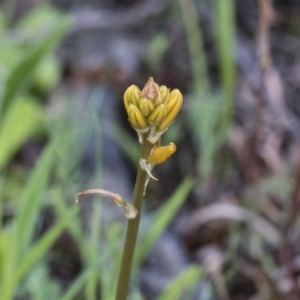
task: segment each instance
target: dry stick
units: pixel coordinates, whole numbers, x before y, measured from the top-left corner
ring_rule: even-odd
[[[285,230],[286,235],[291,231],[294,226],[297,219],[299,207],[299,203],[300,185],[300,145],[298,145],[298,149],[297,160],[295,175],[294,182],[294,187],[292,195],[292,200],[290,210],[289,212]]]
[[[298,154],[294,180],[294,186],[292,194],[291,203],[291,207],[289,208],[289,212],[287,217],[287,221],[285,225],[284,232],[283,234],[284,238],[280,253],[280,257],[282,262],[286,267],[289,277],[292,278],[296,295],[298,298],[300,295],[300,290],[298,284],[297,276],[293,273],[293,260],[292,245],[290,241],[292,231],[293,231],[298,216],[299,206],[300,182],[300,145],[298,145]]]
[[[259,17],[258,38],[258,51],[260,61],[260,65],[263,71],[264,70],[269,69],[269,68],[271,64],[271,60],[269,42],[269,31],[270,23],[267,16],[268,16],[267,12],[269,9],[270,1],[268,0],[259,1],[261,0],[258,1],[259,7]]]
[[[117,290],[115,300],[126,300],[127,296],[132,264],[137,237],[140,219],[141,215],[142,201],[144,194],[145,186],[148,176],[146,172],[139,166],[135,185],[133,195],[132,203],[138,212],[136,218],[132,220],[128,220],[128,224],[125,241],[122,259],[120,271],[118,281]],[[148,142],[144,135],[143,142],[141,148],[141,158],[145,159],[148,157],[153,146],[150,142]]]
[[[272,0],[258,0],[259,8],[259,17],[258,42],[257,40],[258,46],[258,50],[260,62],[260,65],[263,71],[269,70],[272,65],[272,61],[270,47],[270,28],[272,25],[278,18],[278,17],[273,8],[272,4]]]

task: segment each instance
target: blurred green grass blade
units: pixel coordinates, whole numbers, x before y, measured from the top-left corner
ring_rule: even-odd
[[[190,120],[190,125],[194,135],[196,141],[200,141],[201,149],[199,156],[201,158],[199,162],[199,172],[206,183],[213,171],[214,165],[214,160],[216,153],[216,151],[220,145],[221,142],[223,142],[226,136],[220,134],[218,130],[220,111],[220,107],[221,103],[219,98],[215,96],[210,95],[206,97],[206,101],[199,102],[197,103],[196,99],[193,101],[190,112],[191,117]],[[202,94],[199,94],[195,97],[200,98]]]
[[[40,127],[42,120],[43,115],[42,111],[39,106],[30,99],[22,98],[22,99],[11,106],[5,115],[1,123],[0,132],[0,171],[8,162],[24,142],[26,142]]]
[[[95,260],[99,252],[99,242],[101,227],[101,201],[94,201],[91,222],[91,232],[89,240],[90,250],[91,257]]]
[[[152,70],[159,70],[163,57],[165,54],[171,43],[171,41],[169,37],[165,32],[161,32],[161,33],[156,34],[149,43],[146,55],[146,60],[149,66]]]
[[[182,18],[186,33],[191,62],[193,70],[194,76],[194,81],[193,85],[194,91],[201,91],[205,94],[209,93],[210,89],[208,74],[208,69],[206,61],[206,57],[204,49],[203,40],[203,36],[200,25],[198,21],[197,8],[196,8],[194,0],[178,0],[179,5],[182,13]]]
[[[43,57],[51,51],[59,42],[65,33],[69,26],[70,22],[69,18],[63,18],[58,22],[56,23],[54,27],[46,37],[41,39],[34,45],[28,48],[20,58],[17,61],[7,76],[5,83],[5,90],[2,98],[0,102],[0,113],[9,105],[10,105],[16,95],[23,89],[28,85],[32,77],[37,66]]]
[[[194,185],[195,181],[190,178],[186,178],[180,185],[166,202],[153,217],[152,225],[139,242],[138,246],[136,250],[136,254],[135,267],[139,265],[143,260],[149,251],[155,243],[176,214],[191,191]]]
[[[3,193],[4,189],[5,179],[0,176],[0,191],[3,191],[0,194],[0,215],[2,219],[3,216],[3,207],[4,197]],[[1,221],[0,224],[0,232],[1,232],[3,225]]]
[[[13,281],[12,279],[14,275],[14,268],[12,255],[11,248],[10,237],[10,233],[9,229],[4,229],[0,231],[0,299],[3,300],[9,300],[12,298],[13,290]]]
[[[139,162],[137,158],[139,155],[140,149],[138,141],[138,137],[134,138],[119,126],[112,123],[111,122],[111,127],[113,128],[112,132],[115,140],[119,145],[124,152],[127,157],[132,164],[134,166],[137,168]]]
[[[216,39],[218,51],[220,69],[222,86],[222,91],[224,103],[224,118],[225,122],[231,122],[233,116],[234,102],[234,95],[236,75],[235,72],[235,4],[235,0],[229,0],[226,1],[222,0],[215,0],[215,5],[216,35]]]
[[[106,269],[102,269],[99,273],[101,280],[101,294],[104,299],[112,299],[112,290],[115,291],[117,282],[116,279],[116,275],[119,270],[119,267],[121,263],[122,245],[121,233],[124,226],[124,222],[115,222],[110,224],[106,232],[104,245],[106,245],[105,247],[101,246],[101,254],[100,265],[102,266],[109,265],[110,267]]]
[[[196,265],[191,265],[174,279],[167,287],[157,299],[158,300],[178,300],[183,299],[183,297],[187,299],[191,299],[187,296],[188,293],[192,293],[194,288],[200,280],[202,273],[201,269]]]
[[[88,242],[89,246],[89,253],[90,251],[89,260],[92,261],[96,261],[98,256],[99,256],[100,251],[99,246],[100,237],[101,223],[101,202],[95,201],[93,203],[93,209],[91,221],[91,232],[90,237]],[[96,300],[97,296],[97,292],[98,278],[99,280],[98,274],[95,270],[94,272],[92,272],[88,281],[87,284],[85,292],[86,298],[90,300]]]
[[[89,257],[88,248],[84,235],[80,222],[70,222],[67,226],[67,230],[71,233],[74,239],[79,247],[81,254],[83,258],[87,257],[88,258]],[[68,212],[69,210],[69,206],[67,206],[66,202],[65,202],[61,188],[57,188],[59,189],[53,189],[51,192],[54,206],[55,212],[58,217],[59,218],[63,219]],[[75,202],[75,197],[74,200]]]
[[[79,275],[65,293],[61,296],[60,300],[71,300],[75,299],[84,287],[90,276],[93,271],[95,271],[98,266],[98,264],[94,264],[94,265],[88,268]]]
[[[16,27],[23,29],[32,30],[36,30],[42,28],[47,28],[58,22],[62,22],[60,21],[65,17],[62,13],[62,12],[47,3],[43,3],[41,2],[40,4],[34,7],[27,13],[17,22]]]
[[[8,24],[10,23],[9,16],[8,12],[4,10],[2,6],[0,12],[0,29],[1,31],[7,29]]]
[[[73,207],[63,219],[61,219],[50,229],[32,246],[27,255],[23,258],[22,262],[18,268],[17,268],[15,277],[16,279],[16,284],[18,283],[33,265],[35,263],[48,251],[51,246],[60,235],[67,226],[69,222],[74,220],[78,212],[78,207],[74,205]]]
[[[100,234],[100,211],[101,203],[95,201],[96,207],[93,211],[92,221],[91,228],[92,232],[89,242],[85,237],[79,222],[68,222],[67,228],[70,232],[76,241],[81,253],[81,255],[85,265],[90,266],[93,262],[97,260],[97,255],[99,255],[98,246]],[[84,274],[80,275],[69,289],[65,294],[63,299],[73,299],[72,297],[79,291],[85,287],[87,288],[87,299],[93,299],[93,297],[89,298],[91,291],[95,291],[98,278],[97,272],[95,268],[91,269],[89,266],[88,271],[84,271]],[[68,207],[64,202],[62,192],[59,188],[52,191],[55,212],[62,220],[68,212]],[[80,206],[77,207],[80,209]]]
[[[42,203],[42,199],[48,184],[50,173],[53,167],[54,159],[53,150],[53,146],[51,143],[43,152],[37,164],[32,173],[26,186],[23,191],[21,196],[21,200],[19,204],[19,212],[15,218],[14,239],[14,247],[16,252],[16,256],[17,262],[26,252],[34,231],[34,226],[38,217],[38,213]]]
[[[187,133],[183,128],[181,123],[174,121],[168,129],[164,134],[164,144],[168,144],[168,143],[172,142],[176,144],[179,144],[184,137],[185,137]]]

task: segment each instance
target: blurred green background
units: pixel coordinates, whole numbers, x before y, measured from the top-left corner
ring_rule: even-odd
[[[184,96],[183,107],[176,120],[163,137],[163,144],[176,143],[178,151],[167,162],[153,170],[159,182],[151,181],[145,199],[142,225],[133,270],[134,274],[129,299],[208,299],[299,299],[299,248],[298,195],[300,188],[299,129],[300,61],[300,6],[297,0],[235,0],[104,0],[53,0],[1,0],[0,6],[0,299],[60,300],[75,299],[113,299],[121,256],[126,221],[121,211],[108,200],[93,196],[75,204],[75,194],[89,188],[107,188],[130,201],[138,160],[139,145],[136,134],[127,121],[122,96],[127,87],[133,83],[142,88],[150,76],[161,85],[180,89]]]

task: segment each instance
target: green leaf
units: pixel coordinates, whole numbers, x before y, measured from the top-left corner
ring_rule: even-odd
[[[167,300],[171,299],[174,300],[187,299],[191,299],[191,295],[190,294],[188,298],[188,294],[192,293],[194,288],[200,280],[202,273],[202,271],[199,266],[195,265],[192,265],[178,275],[167,287],[161,294],[157,299],[158,300]]]
[[[73,283],[68,289],[63,296],[61,296],[60,300],[71,300],[76,299],[76,296],[78,296],[79,292],[83,289],[85,285],[92,273],[93,272],[97,269],[95,268],[99,268],[98,264],[94,264],[88,268],[77,277]]]
[[[35,133],[40,127],[43,115],[42,111],[38,105],[34,103],[31,99],[27,98],[22,98],[22,99],[9,108],[3,119],[1,123],[0,132],[0,171],[8,162],[11,158],[25,141]]]
[[[100,252],[99,241],[100,234],[101,228],[101,203],[99,202],[94,201],[93,206],[93,210],[91,220],[91,232],[90,237],[88,242],[89,246],[90,253],[88,258],[92,261],[97,261]],[[85,292],[86,298],[92,300],[96,300],[97,296],[98,278],[98,273],[99,272],[95,271],[91,273],[89,280],[86,286],[86,290]]]
[[[81,222],[71,222],[70,224],[69,222],[67,229],[69,233],[70,233],[79,247],[79,249],[83,258],[86,258],[86,261],[90,262],[90,257],[89,246],[87,242],[86,243],[85,235],[81,226]],[[63,219],[68,212],[69,208],[69,204],[66,203],[62,189],[64,187],[60,187],[56,189],[52,189],[51,194],[52,195],[53,207],[55,210],[55,212],[58,217],[59,218]],[[74,200],[75,202],[75,197]]]
[[[226,1],[220,0],[215,0],[215,4],[214,8],[215,12],[215,26],[216,42],[218,53],[220,73],[221,76],[223,103],[222,121],[224,122],[226,127],[230,126],[233,119],[234,109],[234,92],[236,83],[235,56],[235,19],[235,1],[231,0]]]
[[[58,43],[61,39],[69,26],[70,22],[68,18],[63,18],[58,22],[56,23],[54,27],[46,37],[42,39],[37,42],[32,46],[26,50],[23,54],[17,61],[14,67],[10,71],[6,79],[5,85],[6,89],[0,103],[0,111],[2,111],[10,105],[16,95],[23,89],[28,85],[35,71],[36,67],[44,56],[50,52]]]
[[[0,232],[0,284],[1,282],[0,289],[0,299],[5,300],[7,300],[12,299],[13,289],[13,283],[12,279],[14,275],[13,263],[13,259],[12,254],[10,240],[11,232],[8,228],[6,229],[2,229]]]
[[[42,3],[42,4],[35,7],[31,10],[23,17],[22,17],[15,26],[22,29],[35,30],[42,28],[47,28],[52,25],[61,21],[64,17],[64,15],[57,9],[55,9],[55,7],[50,5],[46,3]]]
[[[172,195],[166,202],[162,208],[155,214],[153,218],[152,225],[149,230],[145,233],[144,237],[139,241],[139,245],[137,249],[136,248],[137,253],[135,263],[135,267],[141,263],[149,251],[161,235],[165,229],[169,224],[184,202],[191,191],[194,185],[195,181],[187,177],[181,184]]]
[[[208,70],[207,56],[204,50],[204,41],[202,29],[199,23],[198,18],[196,3],[192,1],[179,0],[178,3],[180,7],[182,14],[182,21],[184,26],[187,39],[188,48],[190,56],[193,73],[194,80],[193,81],[193,87],[194,91],[202,92],[204,94],[208,94],[211,89],[209,81]]]
[[[19,214],[16,216],[14,226],[14,237],[13,241],[14,245],[15,258],[17,265],[22,259],[22,258],[26,253],[32,237],[33,236],[34,226],[37,220],[39,210],[42,204],[42,198],[48,185],[50,173],[53,167],[54,160],[53,149],[53,144],[50,144],[43,152],[38,162],[38,163],[30,177],[29,181],[23,191],[21,196],[21,200],[19,204]]]

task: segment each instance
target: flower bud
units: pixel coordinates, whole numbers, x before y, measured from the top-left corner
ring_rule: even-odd
[[[165,85],[161,85],[163,86],[160,86],[160,93],[161,95],[162,103],[166,103],[167,100],[169,95],[170,91]]]
[[[167,108],[165,104],[162,104],[155,108],[155,109],[149,116],[147,119],[148,123],[153,126],[157,126],[159,124],[163,121],[165,117],[167,112]]]
[[[151,164],[151,166],[155,166],[155,165],[163,163],[166,159],[176,151],[176,146],[174,143],[170,143],[170,145],[166,146],[158,147],[154,148],[154,149],[147,159],[147,162]]]
[[[139,107],[139,102],[141,94],[141,93],[139,89],[135,89],[131,91],[130,98],[131,102],[134,106]]]
[[[166,115],[162,121],[159,125],[156,130],[158,131],[162,131],[166,130],[175,118],[179,111],[181,107],[183,100],[183,99],[182,95],[178,89],[173,89],[175,90],[172,90],[167,100],[166,109]]]
[[[128,111],[127,109],[129,120],[132,126],[136,129],[143,129],[147,128],[148,124],[144,116],[140,110],[135,106],[133,104],[129,104]]]
[[[155,109],[155,105],[154,105],[153,101],[150,100],[145,98],[141,98],[139,102],[139,107],[144,116],[148,117],[150,113]]]
[[[136,95],[136,92],[140,94],[140,92],[139,88],[135,85],[131,85],[131,86],[127,88],[124,94],[123,100],[124,98],[124,104],[127,111],[129,106],[132,102],[133,104],[132,99],[132,92],[134,91]]]
[[[154,101],[157,97],[161,98],[160,94],[159,85],[156,83],[154,81],[152,77],[151,76],[145,85],[141,93],[143,97],[147,98],[148,99]]]

